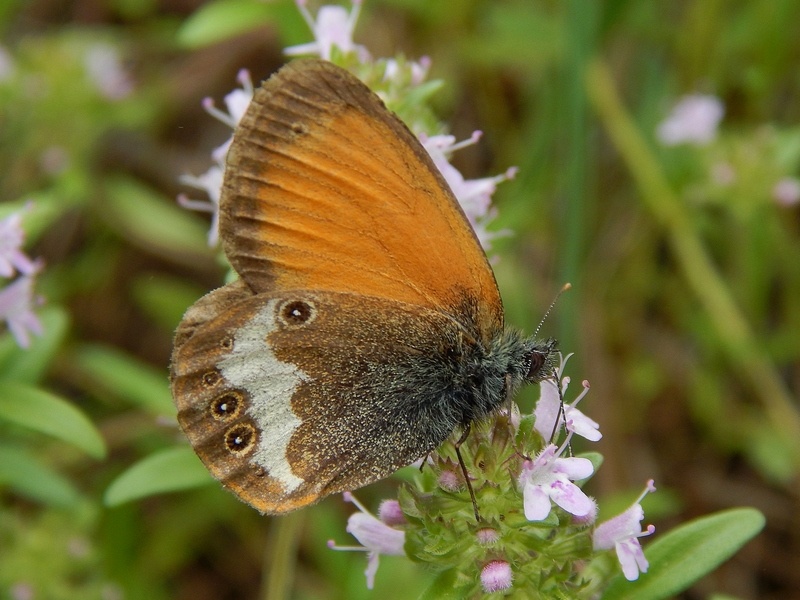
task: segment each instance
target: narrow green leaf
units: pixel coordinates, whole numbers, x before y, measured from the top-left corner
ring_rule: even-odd
[[[730,557],[748,541],[760,532],[765,522],[764,516],[757,510],[750,508],[735,508],[691,521],[671,531],[648,546],[645,553],[650,563],[650,569],[636,581],[628,582],[620,575],[613,580],[602,597],[603,600],[657,600],[671,597],[684,590],[705,575],[711,572]]]
[[[105,443],[99,432],[85,415],[72,404],[51,393],[26,384],[12,381],[0,381],[0,419],[49,435],[67,442],[83,450],[96,459],[103,458],[106,452]]]
[[[10,446],[0,446],[0,485],[7,486],[21,495],[42,503],[60,507],[72,505],[80,499],[80,494],[66,478],[45,466],[34,456],[22,449]]]
[[[128,355],[113,348],[99,345],[84,345],[76,350],[72,357],[76,369],[110,394],[123,399],[131,404],[145,409],[157,415],[174,415],[175,411],[168,385],[168,375],[166,369],[160,370],[147,365]]]
[[[11,379],[15,381],[33,384],[39,382],[47,371],[55,355],[64,341],[69,325],[69,318],[66,312],[61,307],[51,306],[42,310],[39,314],[43,330],[43,336],[32,335],[30,348],[25,349],[19,348],[11,335],[6,333],[0,337],[0,379]]]
[[[130,240],[146,250],[171,259],[182,264],[196,265],[198,260],[209,259],[212,254],[207,245],[208,224],[194,213],[179,207],[173,199],[166,198],[132,178],[121,176],[112,176],[104,181],[106,191],[105,198],[104,213],[113,227]]]
[[[186,47],[195,48],[212,44],[267,23],[274,17],[275,11],[274,5],[255,0],[220,0],[205,4],[188,18],[178,32],[178,41]]]
[[[174,331],[187,308],[209,290],[189,283],[179,278],[151,273],[138,277],[133,283],[132,291],[134,298],[143,311],[167,331]]]
[[[104,498],[106,505],[114,506],[153,495],[206,486],[214,482],[207,470],[191,449],[187,447],[177,447],[155,453],[135,464],[113,481],[106,491]]]

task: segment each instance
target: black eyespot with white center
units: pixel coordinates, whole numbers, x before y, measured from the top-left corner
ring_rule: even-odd
[[[249,423],[240,423],[227,430],[224,435],[224,442],[226,447],[229,452],[237,456],[241,456],[248,453],[255,447],[257,438],[257,433],[254,427]]]
[[[238,417],[242,409],[244,399],[241,392],[234,390],[225,393],[214,398],[210,403],[209,410],[212,418],[223,423],[232,421]]]
[[[312,322],[316,317],[316,306],[310,301],[306,299],[292,299],[281,303],[278,307],[278,318],[284,326],[293,328],[305,326]]]

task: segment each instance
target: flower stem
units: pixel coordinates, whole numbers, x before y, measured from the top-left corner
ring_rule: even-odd
[[[266,600],[284,600],[292,597],[292,590],[300,532],[305,519],[303,511],[297,511],[287,515],[273,518],[271,524],[264,555],[263,576],[261,587],[261,599]]]
[[[670,187],[659,164],[623,105],[607,65],[600,59],[595,59],[587,68],[586,79],[588,95],[615,146],[626,163],[640,190],[642,200],[665,231],[675,256],[689,285],[701,303],[710,319],[729,359],[743,375],[765,408],[769,420],[773,426],[793,448],[795,462],[800,462],[800,419],[790,394],[774,367],[765,357],[765,353],[733,298],[724,280],[713,264],[679,199]]]

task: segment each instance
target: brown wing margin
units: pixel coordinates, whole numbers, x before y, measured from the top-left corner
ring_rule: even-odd
[[[258,90],[235,135],[228,159],[221,202],[220,230],[226,254],[239,274],[255,292],[285,289],[311,289],[356,293],[456,312],[466,297],[476,302],[481,333],[502,327],[502,304],[490,266],[466,218],[444,180],[416,138],[373,92],[347,71],[321,60],[298,60],[284,67]]]

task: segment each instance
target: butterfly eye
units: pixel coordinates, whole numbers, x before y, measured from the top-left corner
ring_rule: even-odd
[[[240,413],[243,402],[243,398],[241,393],[237,391],[230,391],[213,399],[209,407],[211,415],[215,420],[223,422],[228,422],[236,418]]]
[[[547,361],[546,355],[538,351],[534,350],[530,355],[531,362],[526,379],[535,382],[542,380],[541,372]]]
[[[247,453],[255,446],[257,434],[254,427],[248,423],[242,423],[230,428],[225,434],[225,444],[227,449],[233,454],[239,456]]]

